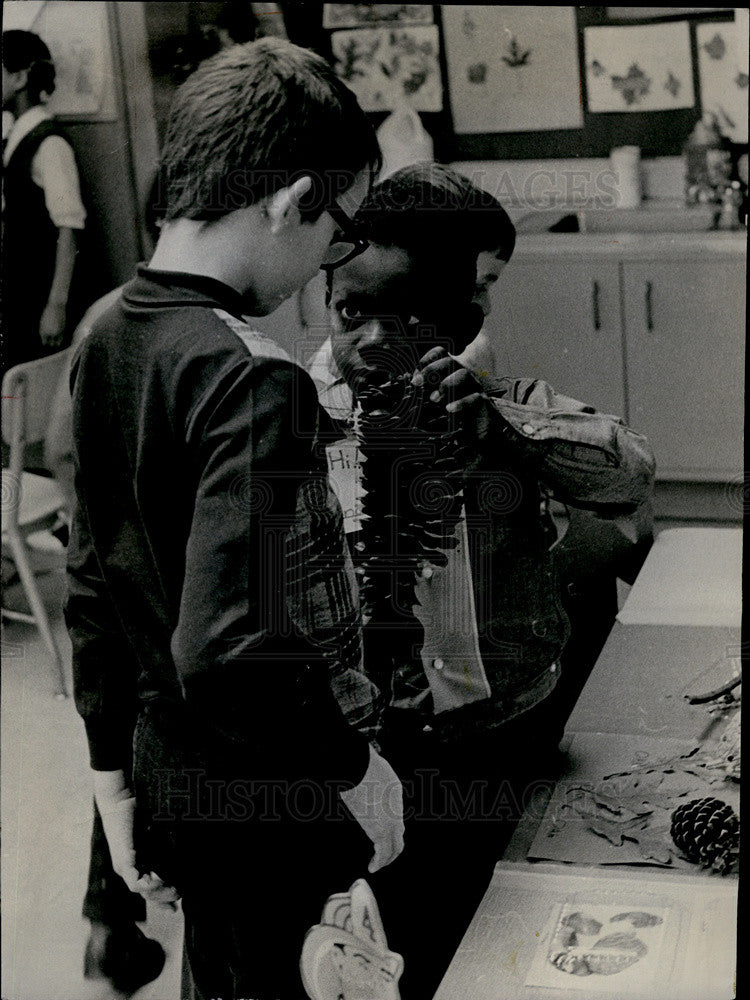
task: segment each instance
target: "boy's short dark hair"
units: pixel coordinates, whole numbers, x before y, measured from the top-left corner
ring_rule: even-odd
[[[7,72],[13,73],[28,69],[27,89],[31,100],[34,104],[40,103],[43,92],[50,95],[54,92],[56,74],[50,51],[42,39],[35,33],[23,30],[13,29],[2,32],[2,63]]]
[[[306,218],[314,219],[352,184],[356,175],[368,167],[374,174],[380,167],[380,152],[374,132],[352,93],[321,56],[278,38],[265,38],[248,44],[231,47],[208,60],[179,88],[172,108],[163,150],[160,170],[161,198],[165,218],[214,219],[255,203],[304,176],[311,176],[314,185],[302,207]]]
[[[401,169],[376,184],[356,215],[357,221],[363,225],[368,239],[373,243],[416,251],[437,251],[447,246],[476,255],[483,250],[495,252],[506,261],[510,259],[515,245],[515,229],[505,210],[497,199],[449,167],[430,162],[422,162]]]

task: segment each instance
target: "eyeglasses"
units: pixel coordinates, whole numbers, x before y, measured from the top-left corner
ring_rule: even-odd
[[[336,234],[327,250],[320,268],[329,272],[344,265],[367,250],[369,246],[368,240],[363,237],[359,226],[336,204],[329,206],[326,210],[339,227],[339,233]]]

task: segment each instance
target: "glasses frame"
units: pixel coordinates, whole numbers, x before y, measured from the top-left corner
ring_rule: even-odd
[[[349,217],[343,209],[336,204],[327,207],[326,211],[337,224],[344,238],[339,242],[351,244],[352,249],[339,260],[332,264],[324,264],[321,269],[327,272],[337,269],[363,253],[369,248],[370,244],[368,240],[361,235],[361,230],[353,219]]]

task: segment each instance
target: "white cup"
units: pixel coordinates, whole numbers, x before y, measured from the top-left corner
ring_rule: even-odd
[[[641,204],[642,194],[641,161],[640,148],[636,146],[624,146],[612,149],[610,156],[610,166],[616,177],[618,196],[618,207],[625,208],[636,208]]]

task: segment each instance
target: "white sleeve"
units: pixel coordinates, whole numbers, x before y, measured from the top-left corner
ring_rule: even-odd
[[[44,190],[46,207],[52,221],[57,228],[84,229],[86,214],[81,198],[78,172],[72,148],[66,140],[59,135],[49,136],[42,142],[33,159],[31,171],[32,180]]]

